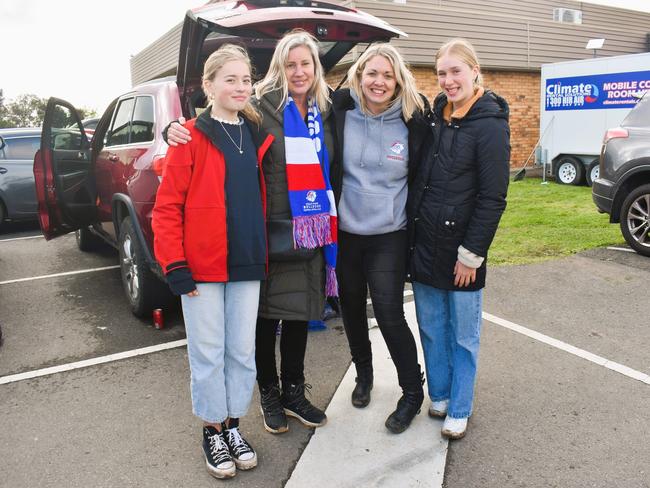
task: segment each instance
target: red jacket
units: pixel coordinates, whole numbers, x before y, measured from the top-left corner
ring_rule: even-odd
[[[195,281],[212,282],[228,282],[226,209],[225,194],[225,163],[223,154],[202,131],[195,127],[197,119],[192,119],[185,126],[190,132],[192,140],[187,144],[169,147],[165,158],[163,178],[158,189],[153,213],[154,249],[155,255],[165,274],[179,268],[189,267]],[[259,130],[254,123],[246,121],[250,129],[257,151],[258,164],[261,170],[263,159],[274,138]],[[263,209],[266,216],[266,191],[263,173],[260,169],[260,189]]]

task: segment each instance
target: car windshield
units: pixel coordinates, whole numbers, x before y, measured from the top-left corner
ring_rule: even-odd
[[[627,127],[648,127],[650,119],[650,97],[647,90],[645,95],[629,113],[622,123],[622,126]]]

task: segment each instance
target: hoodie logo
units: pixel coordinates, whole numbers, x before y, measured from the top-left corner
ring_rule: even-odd
[[[401,154],[405,148],[404,144],[398,141],[394,141],[390,148],[390,149],[393,153],[397,154]]]
[[[405,151],[405,144],[399,141],[394,141],[390,146],[390,153],[386,156],[388,160],[398,161],[403,162],[405,157],[401,154]]]

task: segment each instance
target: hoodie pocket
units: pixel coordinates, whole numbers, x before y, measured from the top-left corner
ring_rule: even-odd
[[[347,185],[343,190],[338,210],[342,229],[355,233],[367,234],[371,234],[378,231],[382,231],[394,223],[394,202],[391,195],[364,191]]]

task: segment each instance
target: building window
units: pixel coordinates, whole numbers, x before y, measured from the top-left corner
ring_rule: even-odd
[[[553,8],[553,20],[557,22],[566,23],[578,24],[582,24],[582,10],[563,8]]]

